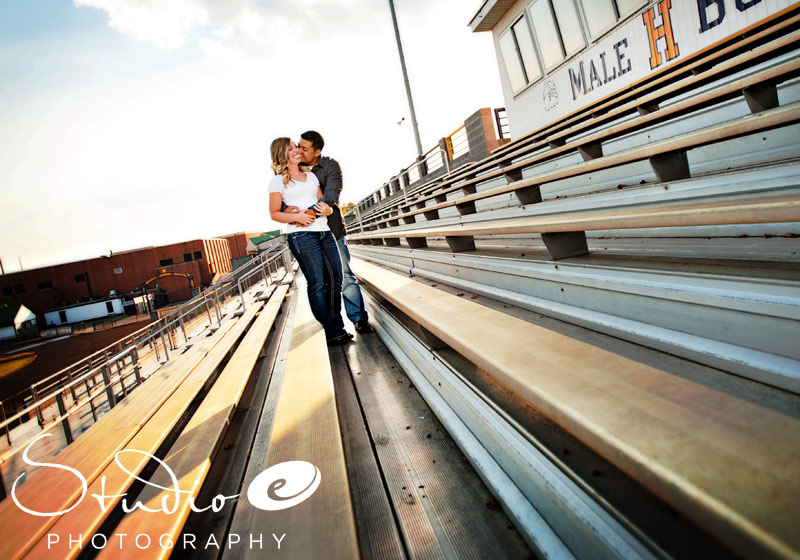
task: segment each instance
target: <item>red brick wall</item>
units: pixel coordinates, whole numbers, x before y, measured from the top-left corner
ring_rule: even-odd
[[[0,304],[24,304],[36,314],[39,322],[44,325],[44,312],[53,308],[76,303],[86,298],[105,298],[113,289],[119,296],[139,289],[141,284],[162,270],[181,272],[193,275],[195,284],[198,288],[209,284],[216,273],[226,274],[231,271],[231,254],[230,239],[219,239],[197,240],[115,254],[110,256],[24,271],[0,276]],[[191,297],[188,280],[174,277],[157,280],[159,287],[166,289],[171,302],[185,300]],[[25,293],[3,296],[2,288],[9,287],[14,293],[16,284],[24,284]],[[50,281],[54,287],[38,291],[38,284]],[[238,234],[242,236],[240,240],[241,251],[246,252],[246,235]],[[85,274],[87,281],[77,283],[74,277],[79,274]],[[172,259],[174,264],[170,266],[161,266],[160,262],[165,259]],[[190,253],[192,261],[184,262],[184,253]],[[194,254],[198,250],[201,254],[200,260],[194,260]],[[115,274],[114,269],[122,269],[121,274]]]

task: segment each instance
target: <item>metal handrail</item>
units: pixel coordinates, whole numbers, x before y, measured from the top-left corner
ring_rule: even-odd
[[[392,177],[379,188],[386,187],[406,173],[415,166],[420,166],[428,161],[431,154],[436,153],[440,155],[446,169],[446,174],[451,173],[449,153],[440,146],[436,146],[424,154],[422,158],[403,169],[397,174]],[[366,199],[362,199],[359,203],[355,204],[356,216],[360,231],[363,231],[363,223],[361,213],[360,204]],[[407,189],[403,186],[401,186],[404,202],[408,205],[408,198]],[[420,167],[418,181],[426,176],[422,172]],[[374,196],[374,193],[369,196]]]
[[[151,323],[119,341],[95,352],[86,358],[32,384],[31,389],[35,392],[35,388],[43,385],[55,379],[61,379],[65,377],[69,377],[69,371],[88,359],[90,369],[92,360],[99,355],[107,353],[110,349],[122,343],[126,346],[131,343],[126,341],[134,340],[145,332],[153,328],[154,323]],[[229,273],[217,282],[215,289],[215,294],[219,285],[229,281],[232,277],[240,272],[242,268],[252,266],[259,261],[262,261],[272,251],[274,246],[279,246],[282,243],[277,243],[273,246],[269,247],[265,250],[266,255],[262,253],[255,258],[238,269]],[[185,302],[182,306],[166,315],[155,322],[168,321],[172,315],[181,312],[184,306],[190,305],[194,302],[208,297],[207,292],[202,292],[191,299]],[[217,318],[220,318],[217,309]]]
[[[130,357],[138,379],[138,350],[141,346],[155,342],[154,347],[158,360],[158,344],[156,338],[160,337],[166,358],[169,359],[164,334],[169,333],[170,343],[172,343],[171,333],[176,324],[180,324],[185,336],[183,319],[204,306],[208,313],[208,306],[213,303],[217,312],[217,326],[220,326],[219,302],[220,296],[218,285],[213,291],[209,290],[193,298],[168,315],[133,334],[139,334],[146,330],[151,330],[147,336],[135,342],[125,350],[107,358],[101,365],[92,367],[91,362],[96,355],[121,343],[119,342],[89,356],[89,370],[74,380],[70,377],[67,383],[63,384],[64,375],[61,379],[61,387],[42,397],[38,396],[35,387],[54,378],[56,374],[31,386],[34,402],[12,416],[4,419],[0,426],[0,430],[5,430],[10,446],[11,442],[9,425],[35,411],[42,424],[41,406],[56,399],[59,403],[59,407],[63,406],[63,401],[58,398],[68,391],[73,391],[73,400],[78,401],[74,391],[80,385],[87,384],[86,394],[90,397],[80,406],[102,394],[101,392],[92,396],[88,388],[88,382],[103,373],[107,392],[113,384],[105,375],[112,365],[117,363],[121,381],[123,377],[119,363]],[[241,275],[236,285],[242,296],[241,279],[251,276],[269,266],[280,257],[286,258],[285,254],[288,249],[283,242],[277,242],[255,258],[224,277],[218,284],[231,281],[235,275]],[[241,277],[242,271],[254,265],[256,268]],[[222,296],[234,289],[233,285],[221,293]],[[164,325],[152,330],[162,320]],[[74,364],[60,372],[68,371],[76,365]],[[109,402],[116,400],[109,394]],[[134,336],[128,336],[125,340],[131,340]],[[59,417],[69,416],[62,413]],[[71,434],[67,434],[67,439],[71,438]]]

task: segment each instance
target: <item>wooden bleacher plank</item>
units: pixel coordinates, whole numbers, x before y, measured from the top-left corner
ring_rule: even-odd
[[[114,455],[124,447],[211,351],[217,346],[238,321],[226,321],[212,336],[201,339],[184,354],[171,360],[148,379],[141,389],[131,393],[57,456],[57,463],[78,470],[90,485],[113,460]],[[28,508],[40,512],[62,511],[70,507],[80,497],[82,489],[75,475],[59,468],[40,468],[31,474],[28,480],[16,490],[17,499]],[[0,502],[0,519],[6,538],[0,540],[0,558],[9,559],[20,557],[39,541],[59,517],[35,516],[22,512],[11,499]],[[49,492],[42,492],[41,488],[47,488]]]
[[[210,378],[255,316],[261,304],[253,304],[202,361],[147,421],[122,450],[135,453],[125,453],[120,459],[128,471],[124,472],[113,462],[90,484],[87,496],[101,493],[108,496],[126,494],[135,480],[132,475],[139,475],[144,468],[183,417],[192,402],[207,384]],[[59,535],[59,545],[55,547],[66,558],[78,557],[82,548],[88,548],[92,537],[119,502],[118,498],[105,500],[106,511],[101,510],[97,501],[85,499],[71,511],[61,516],[47,533]],[[54,546],[44,536],[31,550],[26,558],[51,558]],[[76,538],[77,544],[68,550],[69,534]]]
[[[756,50],[761,42],[775,35],[797,33],[792,31],[800,21],[800,5],[795,5],[771,16],[767,20],[763,20],[746,29],[740,30],[735,37],[728,37],[693,54],[685,59],[651,74],[632,84],[623,91],[614,92],[574,111],[558,120],[530,132],[495,151],[492,155],[495,159],[507,159],[512,156],[506,152],[535,141],[538,137],[550,135],[599,114],[603,114],[647,92],[661,90],[678,77],[699,73],[718,64],[737,56],[736,53],[747,52],[751,45],[756,46],[751,50]],[[753,32],[756,27],[762,29]],[[723,46],[719,44],[730,43]]]
[[[115,533],[149,536],[149,542],[156,543],[167,534],[171,542],[176,542],[190,511],[190,500],[197,497],[225,433],[286,294],[288,287],[283,285],[277,287],[265,307],[252,325],[199,407],[163,459],[178,481],[178,487],[188,492],[182,495],[180,503],[169,513],[137,510],[126,515],[115,529]],[[123,547],[105,548],[98,557],[129,558],[162,558],[170,555],[171,549],[153,545],[142,551],[131,538]],[[153,486],[146,486],[137,499],[151,509],[160,509],[162,503],[171,503],[172,492],[160,490]],[[149,483],[166,488],[174,487],[169,475],[164,469],[157,469]],[[254,315],[261,305],[253,304],[246,314]],[[196,504],[203,509],[210,504]]]
[[[281,339],[275,351],[275,360],[270,370],[268,385],[260,402],[259,413],[251,446],[242,466],[245,476],[239,479],[242,488],[247,488],[262,471],[266,458],[273,419],[279,396],[289,351],[298,298],[306,297],[302,294],[298,294],[297,290],[289,289]],[[233,510],[227,532],[241,535],[250,534],[253,511],[257,509],[247,500],[241,500],[232,505]],[[240,547],[235,547],[229,550],[225,550],[222,556],[225,560],[240,560],[245,557],[246,551]]]
[[[793,418],[598,348],[427,286],[355,258],[351,264],[358,277],[394,305],[602,455],[684,515],[745,556],[758,557],[796,557],[800,552],[800,533],[796,530],[800,512],[800,420]]]
[[[319,469],[321,482],[315,493],[303,502],[288,509],[273,511],[253,509],[250,513],[249,533],[264,534],[265,540],[271,538],[271,534],[286,535],[281,544],[280,553],[288,558],[331,558],[354,559],[359,555],[353,512],[345,464],[328,353],[323,328],[313,317],[305,292],[305,281],[297,279],[297,300],[288,356],[272,421],[270,437],[266,455],[260,471],[286,461],[307,461]],[[263,550],[246,550],[244,557],[259,558],[264,556]]]
[[[760,194],[753,196],[708,201],[662,204],[646,207],[568,213],[551,216],[534,216],[491,221],[458,223],[445,226],[426,227],[402,231],[383,231],[370,234],[353,236],[354,238],[417,237],[495,235],[628,229],[636,228],[681,227],[738,224],[791,222],[800,221],[800,191],[789,194],[769,195]]]
[[[471,465],[464,460],[464,454],[428,405],[419,390],[377,335],[359,337],[359,343],[345,348],[349,364],[347,374],[355,386],[383,476],[388,494],[410,558],[529,558],[531,553],[518,531],[509,531],[510,520],[503,512],[485,507],[492,495]]]
[[[376,459],[377,446],[385,445],[383,441],[373,441],[368,432],[372,429],[365,424],[366,411],[362,409],[363,400],[356,393],[348,359],[342,349],[337,348],[330,352],[337,404],[342,432],[342,437],[355,515],[359,522],[357,528],[361,555],[363,559],[389,560],[405,558],[405,547],[395,519],[395,511],[391,505],[383,475]],[[362,368],[353,375],[361,376],[362,370],[373,376],[374,369]],[[359,344],[369,343],[366,337],[360,337]]]
[[[471,170],[471,174],[489,171],[483,178],[460,183],[462,174],[456,173],[446,177],[431,190],[411,199],[408,204],[415,204],[473,183],[499,175],[508,167],[502,163],[548,145],[552,142],[560,143],[568,136],[578,134],[626,114],[635,113],[638,106],[658,102],[736,70],[751,61],[774,52],[790,48],[800,40],[800,35],[795,31],[783,36],[778,34],[791,29],[800,21],[800,15],[796,15],[752,34],[748,34],[741,40],[722,49],[708,49],[705,59],[696,53],[691,60],[668,68],[654,76],[608,98],[599,100],[588,107],[584,107],[556,122],[549,124],[518,139],[498,149]],[[709,60],[717,61],[708,70],[696,73],[692,71],[709,65]],[[562,152],[561,147],[540,156],[547,158]],[[773,35],[778,36],[769,44],[758,44]],[[745,46],[751,44],[756,45],[753,49],[742,52]],[[364,219],[373,218],[374,210],[365,214]],[[517,168],[525,162],[521,162],[513,165],[510,169]],[[785,10],[785,14],[791,14],[796,8]],[[596,113],[587,119],[587,113]],[[764,22],[759,22],[758,26],[763,26]]]
[[[459,205],[467,204],[522,189],[642,160],[661,154],[680,151],[777,127],[790,125],[800,120],[800,103],[795,103],[790,105],[703,129],[698,131],[649,144],[619,153],[599,158],[534,176],[453,200],[437,204],[399,216],[409,216]],[[374,232],[370,234],[353,234],[351,239],[374,238],[381,238],[385,232]]]
[[[251,458],[254,450],[254,441],[266,398],[279,358],[279,350],[286,327],[292,297],[286,296],[281,311],[274,322],[266,343],[253,370],[224,436],[225,443],[216,455],[196,500],[197,504],[210,504],[216,495],[232,496],[240,493],[244,480],[248,462]],[[240,534],[231,526],[235,508],[240,502],[228,501],[220,511],[211,516],[204,512],[191,512],[178,538],[181,543],[195,535],[207,542],[213,537],[220,543],[225,542],[230,534]],[[205,549],[200,548],[191,551],[192,560],[218,560],[220,552],[213,547]],[[246,546],[247,536],[243,535],[242,546]],[[239,546],[233,546],[227,552],[239,550]]]
[[[795,77],[800,69],[800,60],[795,59],[745,77],[706,92],[699,94],[659,110],[582,137],[579,142],[565,145],[542,152],[518,162],[498,169],[477,178],[462,182],[453,182],[453,190],[476,184],[504,174],[531,166],[577,150],[580,145],[604,142],[622,135],[687,113],[731,97],[740,95],[743,89],[764,83],[775,81],[784,81]],[[635,108],[625,108],[616,112],[605,114],[597,119],[598,123],[581,123],[543,141],[541,146],[531,146],[529,150],[534,150],[550,142],[566,141],[567,137],[576,135],[605,122],[609,122],[623,114],[630,112]],[[663,97],[654,95],[649,98],[635,101],[637,104],[649,102]],[[415,200],[415,203],[435,197],[431,195]],[[680,84],[681,88],[685,88],[686,84]],[[382,220],[374,223],[386,222]],[[794,39],[800,41],[800,37]]]

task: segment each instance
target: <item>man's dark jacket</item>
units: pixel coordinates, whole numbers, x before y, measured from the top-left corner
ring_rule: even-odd
[[[339,198],[342,188],[342,174],[340,166],[337,161],[329,157],[321,157],[318,162],[311,170],[317,177],[319,181],[323,192],[323,197],[319,200],[331,206],[333,212],[327,219],[329,227],[334,236],[337,240],[342,237],[345,236],[346,232],[339,205]]]

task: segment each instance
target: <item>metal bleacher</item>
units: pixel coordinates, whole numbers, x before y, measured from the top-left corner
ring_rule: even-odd
[[[800,483],[800,396],[800,104],[800,9],[796,6],[751,31],[500,147],[483,160],[347,216],[353,269],[369,294],[381,337],[462,447],[474,449],[473,462],[490,488],[504,497],[510,515],[544,555],[562,555],[564,545],[577,557],[692,556],[797,557]],[[540,518],[553,533],[534,528]]]
[[[7,483],[13,495],[0,502],[0,558],[435,558],[798,558],[800,552],[800,191],[800,6],[714,49],[675,65],[615,97],[604,99],[443,175],[375,195],[346,217],[353,270],[360,279],[376,333],[359,334],[350,345],[329,349],[284,247],[274,270],[253,268],[247,290],[239,281],[240,307],[112,404],[68,446]]]
[[[796,279],[800,202],[798,179],[800,92],[797,79],[798,14],[789,14],[786,19],[667,74],[634,89],[507,145],[467,171],[430,184],[405,204],[398,197],[392,209],[381,207],[348,223],[358,256],[627,339],[796,392],[800,387],[800,356],[797,352],[796,291],[789,280]],[[753,328],[717,328],[720,324],[749,325]]]

